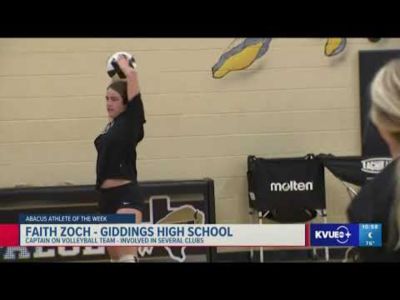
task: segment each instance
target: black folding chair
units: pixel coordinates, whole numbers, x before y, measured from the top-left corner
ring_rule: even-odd
[[[393,159],[389,157],[369,157],[355,156],[337,157],[331,154],[320,154],[316,157],[321,160],[324,166],[338,179],[339,179],[346,188],[350,198],[352,199],[358,192],[348,184],[352,184],[361,187],[370,181],[386,167]]]
[[[248,166],[247,176],[250,213],[251,219],[255,212],[258,217],[258,223],[262,225],[264,217],[279,223],[307,223],[314,219],[318,214],[323,217],[325,223],[327,223],[327,218],[325,192],[324,167],[321,161],[312,154],[309,154],[303,157],[289,158],[275,158],[271,159],[261,158],[254,156],[248,156],[247,162]],[[260,247],[260,261],[263,262],[263,247]],[[325,248],[326,260],[329,260],[329,249]],[[315,255],[317,249],[313,249]],[[253,250],[250,255],[253,256]]]

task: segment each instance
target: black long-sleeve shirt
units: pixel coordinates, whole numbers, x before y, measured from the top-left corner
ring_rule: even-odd
[[[111,122],[107,126],[103,133],[98,136],[94,142],[98,154],[97,158],[96,171],[97,178],[96,183],[96,187],[98,190],[105,179],[126,179],[136,183],[137,179],[136,158],[137,158],[136,149],[137,144],[144,138],[144,130],[143,125],[146,121],[140,92],[127,104],[127,109],[119,115]]]

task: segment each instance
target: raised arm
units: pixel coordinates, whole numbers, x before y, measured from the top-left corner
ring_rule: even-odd
[[[131,101],[134,97],[140,93],[139,87],[138,76],[136,70],[129,65],[129,61],[128,60],[124,55],[120,55],[118,58],[117,62],[121,70],[125,75],[127,79],[127,91],[128,101]]]

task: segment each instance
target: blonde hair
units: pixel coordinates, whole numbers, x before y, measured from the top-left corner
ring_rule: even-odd
[[[371,86],[371,96],[372,100],[370,113],[370,117],[374,125],[387,131],[400,144],[400,59],[394,59],[386,64],[384,67],[379,70],[374,79]],[[400,165],[399,161],[396,161],[395,172],[393,180],[395,181],[395,189],[394,200],[389,214],[388,237],[387,246],[388,250],[400,250],[400,184],[398,179],[400,178]]]
[[[400,135],[400,59],[395,59],[386,64],[384,67],[379,70],[374,79],[371,86],[371,96],[372,100],[370,114],[370,118],[375,125],[384,129],[396,137]]]

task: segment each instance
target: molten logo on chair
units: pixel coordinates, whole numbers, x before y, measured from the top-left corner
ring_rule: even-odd
[[[290,180],[289,182],[271,182],[270,185],[270,191],[275,192],[283,192],[302,191],[313,191],[313,183],[312,181],[304,182],[298,182],[294,180]]]

